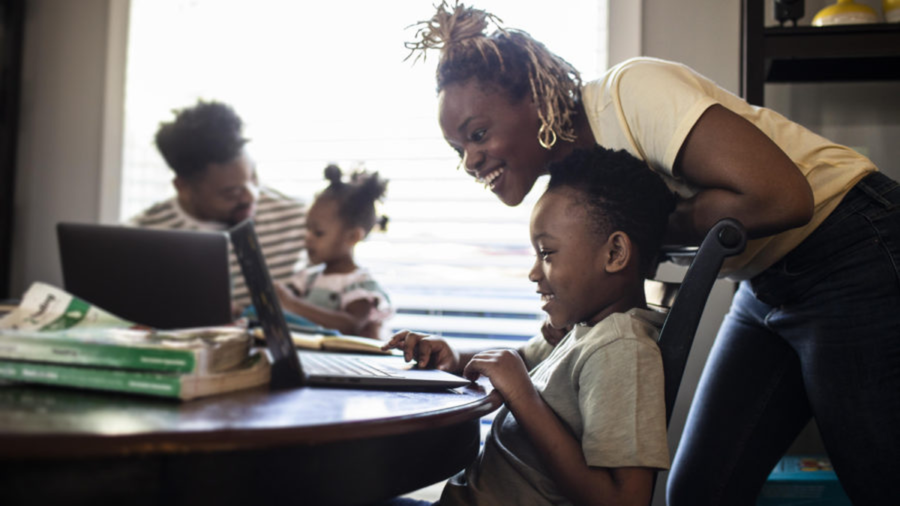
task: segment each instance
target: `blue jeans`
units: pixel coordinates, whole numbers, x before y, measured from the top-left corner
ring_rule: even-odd
[[[741,283],[707,360],[668,479],[668,505],[753,505],[767,475],[809,420],[814,417],[838,478],[855,506],[898,504],[900,473],[900,184],[877,172],[860,181],[816,231],[783,259],[753,279]]]

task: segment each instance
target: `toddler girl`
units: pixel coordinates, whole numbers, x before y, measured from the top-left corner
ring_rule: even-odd
[[[365,238],[377,222],[383,230],[387,217],[376,218],[375,202],[382,200],[388,183],[375,172],[355,171],[348,182],[343,181],[340,168],[330,164],[325,170],[325,177],[331,184],[318,195],[308,211],[306,223],[307,230],[306,245],[310,266],[282,284],[276,284],[279,298],[285,310],[296,314],[324,327],[337,330],[344,334],[362,336],[376,339],[380,337],[381,325],[392,313],[389,297],[366,270],[356,265],[353,255],[355,245]]]

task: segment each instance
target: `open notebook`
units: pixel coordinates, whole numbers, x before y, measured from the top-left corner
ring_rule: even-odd
[[[430,387],[442,388],[463,386],[472,383],[466,379],[443,371],[415,369],[411,363],[406,363],[400,356],[379,356],[318,352],[296,352],[287,323],[262,254],[252,220],[246,220],[230,230],[231,240],[261,325],[265,334],[267,346],[273,359],[272,372],[272,388],[290,388],[309,384],[330,385],[368,386],[391,388]]]

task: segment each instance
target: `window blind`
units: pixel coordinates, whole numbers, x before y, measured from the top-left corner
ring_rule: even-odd
[[[382,212],[390,218],[387,232],[374,232],[356,249],[356,262],[370,270],[392,296],[398,314],[386,325],[392,330],[406,328],[451,336],[522,339],[538,333],[542,317],[539,300],[526,276],[534,259],[528,236],[529,212],[544,182],[518,207],[508,208],[459,169],[457,156],[443,140],[438,126],[434,71],[435,53],[413,66],[403,43],[415,35],[409,25],[433,15],[431,1],[391,0],[389,4],[361,0],[307,3],[270,0],[131,0],[123,149],[121,219],[127,219],[154,202],[172,196],[171,175],[152,143],[159,122],[172,120],[171,110],[193,105],[199,98],[230,103],[244,120],[250,154],[257,162],[261,182],[309,202],[326,184],[322,172],[327,163],[336,162],[348,173],[359,166],[379,173],[390,180]],[[576,66],[588,80],[606,68],[606,0],[561,0],[552,4],[506,0],[483,0],[474,4],[499,15],[508,26],[525,29]]]

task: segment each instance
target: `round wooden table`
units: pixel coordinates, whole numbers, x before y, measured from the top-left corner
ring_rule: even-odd
[[[499,394],[489,392],[489,384],[482,383],[451,390],[433,391],[409,390],[401,391],[310,387],[277,392],[261,388],[182,403],[143,397],[22,385],[0,385],[0,494],[3,504],[103,504],[115,501],[124,504],[246,504],[288,501],[292,504],[368,504],[412,491],[449,477],[472,461],[480,448],[480,418],[501,405]]]

